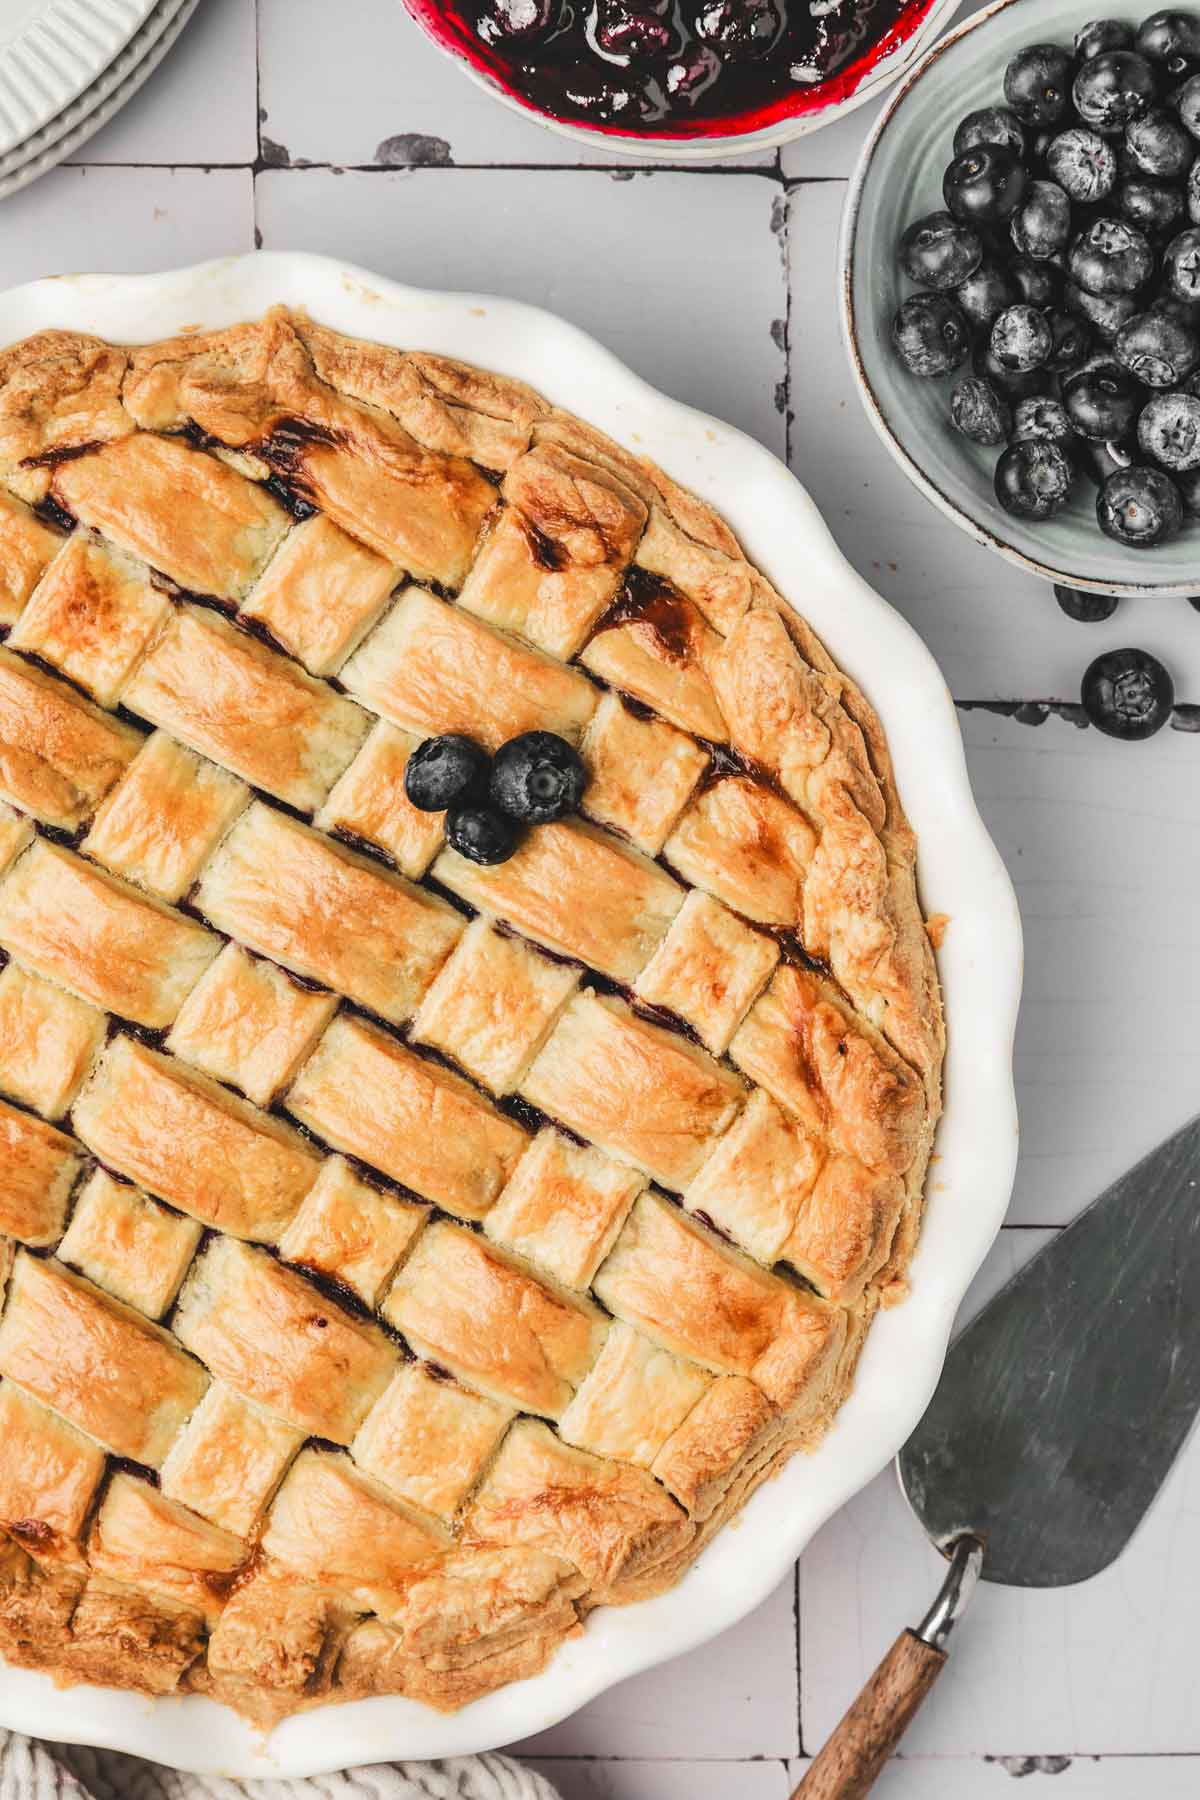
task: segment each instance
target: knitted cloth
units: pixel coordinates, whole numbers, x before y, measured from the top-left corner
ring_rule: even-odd
[[[305,1780],[267,1780],[244,1783],[213,1777],[182,1774],[110,1751],[40,1743],[0,1730],[0,1800],[559,1800],[554,1790],[543,1778],[502,1756],[490,1755],[433,1762],[381,1765]]]

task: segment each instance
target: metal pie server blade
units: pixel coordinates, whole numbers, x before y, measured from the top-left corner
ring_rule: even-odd
[[[984,1541],[983,1578],[1024,1587],[1063,1586],[1086,1580],[1115,1560],[1143,1518],[1179,1453],[1200,1408],[1200,1119],[1195,1119],[1129,1171],[1013,1278],[953,1344],[935,1398],[897,1461],[905,1494],[930,1537],[941,1547],[968,1532]]]
[[[1011,1280],[952,1344],[935,1398],[897,1460],[903,1490],[928,1535],[952,1563],[942,1590],[922,1625],[902,1635],[809,1769],[793,1800],[855,1800],[866,1794],[944,1665],[948,1638],[978,1579],[1025,1587],[1060,1587],[1084,1581],[1112,1564],[1140,1524],[1176,1460],[1200,1409],[1200,1123],[1197,1117],[1116,1182]]]

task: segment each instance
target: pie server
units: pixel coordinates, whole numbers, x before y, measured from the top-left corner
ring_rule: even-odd
[[[1008,1283],[953,1344],[933,1402],[897,1460],[902,1487],[922,1526],[951,1565],[942,1589],[922,1624],[902,1633],[805,1775],[792,1800],[854,1800],[867,1793],[946,1662],[948,1639],[979,1578],[1020,1587],[1058,1587],[1083,1582],[1112,1564],[1139,1525],[1184,1444],[1200,1402],[1200,1122],[1197,1117],[1124,1175]]]

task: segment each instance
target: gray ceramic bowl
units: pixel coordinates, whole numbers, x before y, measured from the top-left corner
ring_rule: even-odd
[[[1054,520],[1036,525],[1006,515],[994,498],[992,481],[997,452],[975,447],[952,428],[948,398],[957,376],[928,381],[910,376],[893,354],[889,329],[895,309],[912,285],[899,269],[894,251],[906,224],[942,206],[941,182],[956,124],[969,110],[1003,101],[1003,72],[1010,57],[1026,43],[1057,41],[1069,47],[1079,25],[1096,16],[1124,16],[1136,21],[1153,10],[1153,0],[1113,6],[1098,0],[998,0],[948,33],[917,63],[892,96],[864,149],[847,200],[841,247],[841,301],[844,332],[859,388],[870,419],[895,459],[925,495],[975,539],[1039,575],[1074,587],[1113,593],[1194,593],[1200,590],[1200,521],[1190,521],[1175,541],[1152,550],[1131,550],[1103,536],[1095,518],[1095,487],[1081,476],[1070,504]]]

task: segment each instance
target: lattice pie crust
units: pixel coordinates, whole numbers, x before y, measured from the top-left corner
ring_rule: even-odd
[[[875,715],[714,514],[652,467],[515,382],[444,359],[351,340],[284,311],[230,330],[132,349],[46,332],[0,358],[0,1281],[0,1652],[65,1680],[214,1695],[263,1723],[327,1699],[398,1692],[447,1709],[539,1669],[590,1608],[661,1591],[794,1448],[813,1445],[843,1397],[875,1306],[902,1293],[938,1105],[942,1039],[938,987],[914,886],[914,848]],[[425,734],[461,730],[492,746],[533,727],[576,742],[590,772],[582,817],[533,830],[509,863],[481,868],[443,846],[442,821],[405,801],[405,760]]]

